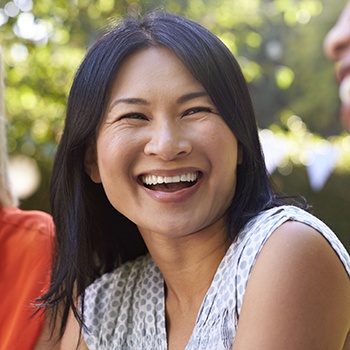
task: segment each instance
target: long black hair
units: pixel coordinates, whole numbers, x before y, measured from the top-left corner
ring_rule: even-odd
[[[83,319],[76,309],[76,298],[80,295],[83,306],[84,296],[84,289],[101,274],[112,270],[124,262],[146,253],[147,249],[135,225],[111,206],[101,184],[93,183],[84,170],[84,158],[88,145],[94,142],[99,124],[104,113],[110,87],[122,61],[135,51],[149,47],[166,47],[178,56],[191,73],[201,84],[207,92],[223,118],[237,139],[243,154],[243,162],[238,166],[236,191],[229,209],[227,223],[228,231],[233,240],[247,222],[260,212],[274,206],[285,204],[285,201],[276,197],[269,180],[259,140],[255,116],[247,85],[237,61],[225,45],[207,29],[189,20],[172,14],[161,12],[154,12],[141,19],[127,18],[105,34],[91,47],[76,74],[69,97],[64,131],[58,148],[52,175],[51,190],[52,213],[56,227],[57,247],[50,289],[41,301],[47,307],[53,307],[55,316],[60,309],[62,319],[60,331],[62,336],[66,323],[69,310],[71,307],[82,325]]]

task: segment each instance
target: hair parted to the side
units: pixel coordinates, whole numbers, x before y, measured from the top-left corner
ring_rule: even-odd
[[[3,59],[3,54],[0,46],[0,207],[18,206],[18,201],[15,195],[11,186],[8,171],[8,158],[7,147],[6,128],[5,105],[5,95],[4,72],[5,74]]]
[[[100,38],[90,49],[77,72],[69,95],[65,127],[57,153],[52,175],[51,190],[52,212],[56,226],[57,244],[57,255],[53,270],[51,288],[42,300],[47,307],[53,306],[57,313],[59,303],[62,311],[61,336],[65,328],[69,309],[72,308],[79,320],[83,323],[84,313],[80,319],[75,306],[77,296],[80,296],[83,310],[84,300],[84,288],[104,272],[110,271],[126,261],[146,253],[147,249],[135,225],[113,208],[108,200],[101,184],[94,184],[84,170],[84,158],[87,147],[93,143],[106,106],[110,86],[122,62],[131,54],[138,50],[150,47],[166,47],[178,56],[193,75],[203,86],[216,106],[220,114],[235,135],[243,152],[243,163],[237,167],[237,188],[229,210],[227,226],[233,239],[249,220],[263,210],[286,203],[277,199],[269,181],[259,140],[255,117],[248,89],[240,68],[234,57],[225,45],[212,33],[198,24],[182,17],[162,12],[154,12],[141,19],[127,18]]]

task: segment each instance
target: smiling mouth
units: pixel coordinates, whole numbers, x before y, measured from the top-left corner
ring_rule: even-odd
[[[141,180],[144,187],[155,191],[172,192],[178,191],[183,189],[191,187],[196,184],[200,176],[200,172],[195,172],[191,173],[188,173],[180,175],[172,176],[142,175]]]
[[[349,104],[350,102],[350,75],[347,75],[342,81],[340,85],[339,91],[339,95],[341,102],[345,104]]]

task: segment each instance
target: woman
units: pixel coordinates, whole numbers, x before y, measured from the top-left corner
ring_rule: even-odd
[[[52,219],[49,214],[38,211],[23,211],[17,207],[18,201],[12,190],[8,175],[8,157],[6,140],[3,71],[2,53],[0,49],[0,267],[0,297],[1,301],[0,316],[0,350],[11,350],[15,349],[32,350],[34,346],[43,346],[43,330],[44,317],[31,317],[35,309],[33,305],[34,301],[44,293],[48,288],[50,276],[54,229]]]
[[[70,309],[76,316],[69,320],[63,343],[79,337],[79,328],[74,319],[83,327],[80,349],[240,349],[349,349],[350,309],[350,258],[333,233],[321,222],[300,208],[288,205],[292,201],[276,197],[269,182],[260,146],[254,113],[246,84],[236,60],[219,39],[199,25],[181,17],[157,12],[141,20],[127,19],[104,36],[90,49],[75,78],[69,98],[65,129],[58,150],[52,178],[52,208],[57,231],[58,254],[50,290],[45,299],[47,304],[54,304],[63,316],[60,325],[63,336]]]
[[[340,85],[339,92],[339,96],[341,100],[341,119],[346,130],[350,133],[350,54],[350,1],[348,1],[337,21],[337,22],[327,35],[324,41],[324,51],[327,57],[337,62],[336,70],[335,72],[336,78]]]

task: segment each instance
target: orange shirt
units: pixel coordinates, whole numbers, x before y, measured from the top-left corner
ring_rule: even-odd
[[[53,223],[50,215],[37,211],[23,211],[17,208],[12,207],[8,208],[0,208],[0,350],[32,350],[43,325],[43,317],[30,318],[35,308],[30,304],[48,289],[50,277],[53,240]]]

